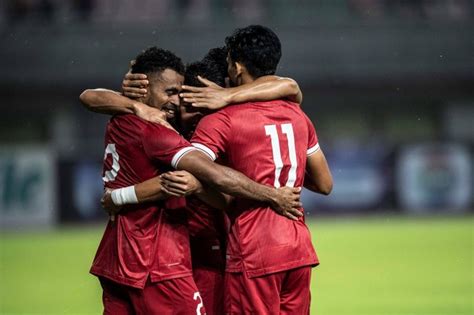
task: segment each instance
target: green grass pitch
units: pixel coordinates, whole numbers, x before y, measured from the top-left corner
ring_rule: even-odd
[[[367,315],[436,314],[449,315],[474,313],[473,303],[474,299],[473,229],[474,217],[411,218],[389,217],[354,219],[320,219],[309,221],[314,241],[322,264],[313,271],[312,292],[312,314],[327,315],[359,314]],[[101,290],[95,278],[87,273],[104,227],[85,228],[67,228],[46,232],[2,232],[0,242],[0,314],[101,314]]]

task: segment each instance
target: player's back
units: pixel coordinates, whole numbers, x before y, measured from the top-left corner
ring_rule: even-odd
[[[143,120],[134,115],[120,115],[112,118],[107,125],[105,137],[105,149],[103,169],[103,179],[105,187],[113,189],[134,185],[156,176],[169,169],[153,160],[147,154],[144,149],[143,142],[143,138],[150,136],[149,128],[155,128],[155,136],[159,137],[161,128]],[[118,218],[119,222],[124,221],[131,221],[135,228],[146,230],[156,228],[156,220],[150,220],[160,208],[157,203],[150,203],[146,204],[142,204],[127,206]]]
[[[162,202],[132,205],[124,207],[114,222],[109,221],[94,261],[91,272],[99,276],[107,277],[117,282],[137,287],[143,287],[149,275],[153,281],[169,278],[181,274],[190,274],[189,238],[186,226],[186,218],[185,209],[168,211],[165,214],[164,204]],[[154,139],[173,138],[177,135],[163,127],[147,122],[133,115],[114,116],[107,125],[105,139],[104,172],[103,178],[105,187],[110,188],[119,188],[137,184],[160,174],[170,168],[167,164],[153,158],[155,154],[149,152],[153,146],[166,151],[168,145],[174,147],[174,143],[154,143]]]
[[[135,184],[155,176],[159,173],[156,165],[149,158],[143,150],[142,139],[149,123],[133,115],[123,115],[114,117],[107,123],[105,138],[105,149],[103,171],[104,175],[103,179],[105,187],[114,189]]]
[[[313,150],[318,145],[313,126],[297,104],[283,101],[274,101],[239,104],[228,107],[203,119],[192,142],[203,146],[211,156],[221,150],[224,154],[225,164],[243,173],[255,181],[275,187],[303,185],[308,149]],[[317,264],[317,258],[312,246],[309,232],[303,220],[293,221],[278,215],[267,206],[239,199],[236,203],[235,210],[230,211],[229,216],[231,220],[231,232],[229,236],[227,270],[234,271],[246,270],[249,276],[253,276],[295,268],[300,266]],[[219,134],[212,135],[212,129],[219,129]],[[209,133],[212,140],[208,139],[203,133]],[[213,142],[218,144],[213,147],[208,146]]]
[[[235,168],[257,182],[277,187],[286,186],[293,187],[302,186],[304,178],[304,172],[309,133],[305,115],[296,104],[282,101],[275,101],[271,102],[261,102],[238,105],[227,108],[231,122],[233,136],[227,154],[227,160]]]

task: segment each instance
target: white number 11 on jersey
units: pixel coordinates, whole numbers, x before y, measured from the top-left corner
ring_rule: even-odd
[[[270,136],[273,156],[273,160],[275,165],[275,175],[274,186],[278,189],[280,186],[280,181],[281,171],[283,167],[283,163],[281,154],[279,137],[277,130],[277,125],[265,125],[266,136]],[[290,187],[294,187],[296,176],[297,163],[294,134],[292,124],[290,123],[280,125],[282,133],[286,135],[288,143],[289,156],[291,165],[289,172],[287,181],[285,186]]]

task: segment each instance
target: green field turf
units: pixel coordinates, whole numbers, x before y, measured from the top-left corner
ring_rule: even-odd
[[[447,218],[406,218],[389,217],[385,218],[345,219],[322,219],[309,222],[317,250],[322,264],[313,272],[312,295],[312,314],[327,315],[359,314],[363,315],[436,314],[450,315],[459,314],[473,314],[474,284],[473,254],[474,250],[473,217]],[[63,228],[52,232],[0,233],[0,314],[101,314],[100,288],[95,278],[87,273],[102,233],[103,228]]]

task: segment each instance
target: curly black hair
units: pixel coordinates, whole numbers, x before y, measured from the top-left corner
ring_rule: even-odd
[[[246,27],[235,30],[233,34],[225,39],[226,45],[232,62],[240,62],[246,67],[250,75],[256,78],[265,75],[271,75],[275,73],[282,54],[280,41],[278,37],[273,31],[266,27],[259,25],[251,25]]]
[[[170,69],[175,71],[178,73],[183,75],[185,71],[185,68],[182,60],[170,51],[163,49],[159,48],[155,46],[145,50],[136,57],[134,65],[132,65],[131,72],[136,73],[150,74],[164,71],[166,69]]]
[[[219,71],[221,72],[224,77],[228,77],[228,73],[227,54],[228,52],[226,47],[222,47],[218,47],[210,49],[206,55],[204,56],[203,61],[212,63],[219,67]]]
[[[187,85],[200,87],[204,86],[197,78],[198,75],[211,81],[223,87],[225,86],[225,76],[219,68],[217,64],[207,59],[203,59],[202,61],[198,61],[187,65],[184,77],[184,83]]]

